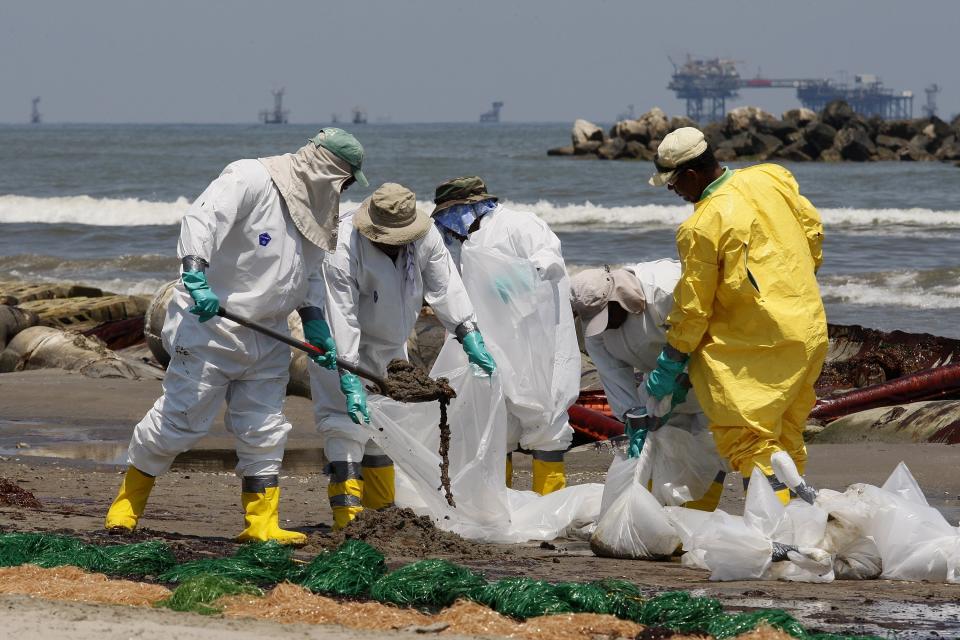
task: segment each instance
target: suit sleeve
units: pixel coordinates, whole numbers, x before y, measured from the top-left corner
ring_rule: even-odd
[[[435,226],[431,225],[426,237],[417,244],[417,258],[423,282],[424,292],[424,300],[433,310],[440,321],[449,332],[454,332],[457,326],[466,321],[476,321],[475,312],[459,273],[454,264],[452,258]]]
[[[329,254],[322,264],[322,273],[326,302],[326,316],[336,344],[339,358],[353,365],[359,365],[359,350],[361,331],[358,315],[360,295],[356,271],[359,267],[355,259],[342,249],[333,254]]]
[[[596,367],[609,404],[616,418],[621,420],[626,411],[641,404],[641,400],[639,394],[633,366],[616,358],[606,348],[601,336],[592,336],[585,339],[586,350]]]
[[[790,207],[796,219],[806,236],[815,271],[819,270],[823,260],[822,247],[824,232],[820,214],[808,199],[799,193],[799,186],[794,176],[784,168],[782,179],[786,182],[790,197]]]
[[[258,192],[233,168],[228,166],[220,176],[214,180],[189,208],[181,222],[181,231],[178,243],[178,258],[193,255],[210,262],[213,256],[219,249],[227,235],[237,222],[250,214],[258,199]]]
[[[675,290],[673,308],[667,319],[668,326],[667,341],[672,347],[688,355],[697,349],[707,329],[713,310],[720,270],[718,246],[720,240],[718,227],[714,229],[700,228],[695,224],[688,226],[681,226],[677,234],[677,246],[682,265],[682,273]],[[704,211],[699,219],[714,219],[720,217]]]

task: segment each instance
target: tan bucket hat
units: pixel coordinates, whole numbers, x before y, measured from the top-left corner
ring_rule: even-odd
[[[623,269],[609,270],[605,268],[596,268],[582,271],[571,278],[571,301],[574,312],[584,324],[584,337],[590,337],[606,331],[609,320],[608,306],[610,301],[616,301],[629,313],[639,314],[645,310],[646,301],[638,279],[631,273]]]
[[[415,241],[425,236],[431,225],[430,216],[417,208],[416,198],[413,192],[399,184],[393,183],[384,183],[371,196],[364,200],[354,216],[354,225],[361,234],[372,241],[390,245],[404,245]]]
[[[703,154],[708,147],[703,132],[693,127],[682,127],[666,135],[658,147],[654,162],[657,172],[648,181],[651,186],[662,186],[671,181],[676,174],[679,167]]]

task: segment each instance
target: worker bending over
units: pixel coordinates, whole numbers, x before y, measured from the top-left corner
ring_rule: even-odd
[[[282,413],[291,355],[289,346],[217,316],[221,301],[227,309],[286,334],[288,316],[294,309],[302,308],[308,341],[328,352],[318,363],[335,368],[336,349],[317,307],[323,300],[321,267],[323,254],[335,247],[340,193],[354,181],[367,185],[362,169],[363,149],[354,137],[341,129],[326,128],[295,154],[231,162],[195,201],[182,219],[178,250],[183,272],[170,300],[161,337],[170,360],[163,382],[163,394],[135,428],[128,450],[129,466],[117,497],[107,513],[105,527],[126,532],[135,529],[157,476],[168,470],[176,455],[193,447],[206,433],[226,400],[225,426],[235,439],[246,527],[238,536],[239,541],[275,541],[292,544],[306,543],[304,534],[281,529],[278,523],[279,473],[290,424]]]
[[[438,231],[431,226],[429,216],[417,209],[414,193],[398,184],[385,183],[340,222],[336,252],[326,257],[322,267],[326,293],[326,312],[340,357],[346,362],[381,374],[393,358],[407,359],[406,344],[425,301],[431,307],[440,321],[461,343],[470,361],[491,375],[496,368],[477,327],[474,310],[457,271]],[[393,504],[395,494],[393,461],[370,439],[370,416],[361,379],[351,373],[311,368],[311,388],[319,431],[323,436],[330,477],[328,492],[336,529],[346,526],[363,508],[382,508]]]
[[[586,269],[571,278],[571,299],[574,312],[581,320],[586,351],[596,367],[613,415],[626,423],[627,412],[646,405],[647,394],[638,381],[637,373],[646,374],[656,368],[658,355],[666,344],[666,321],[673,304],[673,292],[681,274],[680,262],[666,259],[614,269]],[[696,393],[691,391],[684,400],[674,406],[665,425],[696,433],[707,429],[708,422],[696,398]],[[716,473],[706,492],[683,506],[708,511],[715,510],[722,494],[725,472],[713,444],[702,454],[717,460]],[[678,460],[676,464],[684,464],[688,461]]]
[[[701,131],[687,126],[668,134],[659,146],[651,185],[664,185],[695,207],[693,213],[678,229],[675,241],[684,270],[676,287],[665,348],[658,357],[658,366],[646,380],[648,394],[662,400],[676,391],[678,377],[687,365],[694,390],[711,424],[718,450],[747,482],[754,467],[762,469],[783,503],[789,500],[788,487],[810,502],[814,492],[801,480],[807,457],[803,436],[805,421],[816,400],[813,386],[820,373],[827,349],[827,323],[815,273],[822,261],[823,228],[817,210],[800,192],[792,174],[779,165],[763,164],[734,171],[719,166]]]
[[[483,248],[529,262],[542,282],[550,283],[554,291],[552,307],[548,315],[556,318],[552,376],[545,376],[549,388],[537,390],[538,395],[550,399],[544,411],[526,411],[511,395],[509,388],[505,388],[508,417],[508,452],[518,448],[532,453],[533,488],[537,493],[547,494],[565,487],[564,454],[571,444],[573,431],[568,421],[568,409],[578,399],[581,367],[575,327],[569,304],[569,282],[558,238],[541,219],[532,213],[510,209],[499,203],[498,198],[488,193],[484,181],[475,175],[447,180],[436,188],[433,220],[459,267],[463,268],[460,258],[463,250],[469,247]],[[491,313],[517,313],[516,307],[507,304],[511,295],[524,295],[505,281],[493,282],[504,305]],[[521,372],[530,365],[519,354],[499,345],[502,354],[498,358],[507,358],[514,369]],[[512,485],[512,452],[507,453],[506,484]],[[477,293],[467,289],[474,301],[480,299]]]

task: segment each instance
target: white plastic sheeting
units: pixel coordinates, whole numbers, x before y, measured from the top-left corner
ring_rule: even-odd
[[[848,530],[846,549],[837,549],[839,558],[844,551],[852,558],[846,562],[857,568],[879,564],[882,569],[881,577],[896,580],[960,583],[960,529],[951,525],[939,511],[929,505],[922,491],[905,464],[901,462],[882,487],[863,484],[852,485],[845,493],[822,490],[816,501]],[[874,543],[872,549],[865,540]]]
[[[743,516],[734,516],[719,510],[709,514],[680,507],[664,508],[681,537],[684,549],[690,552],[684,556],[685,564],[711,570],[711,580],[764,580],[781,579],[793,581],[826,582],[834,579],[831,554],[815,547],[823,538],[828,514],[818,507],[796,500],[785,506],[780,503],[765,477],[756,470],[751,481]],[[787,560],[773,562],[774,542],[795,548],[787,553]]]
[[[396,471],[396,504],[414,509],[418,514],[430,516],[439,527],[475,541],[504,543],[554,539],[569,531],[592,525],[598,519],[603,486],[598,484],[578,485],[544,496],[531,492],[508,489],[505,485],[506,417],[500,373],[490,377],[477,375],[475,368],[467,364],[459,344],[448,340],[431,375],[448,378],[458,395],[449,406],[448,421],[451,427],[450,466],[451,489],[457,507],[447,505],[440,479],[439,432],[439,403],[404,404],[382,397],[371,397],[372,425],[357,426],[369,430],[371,438],[394,460]]]

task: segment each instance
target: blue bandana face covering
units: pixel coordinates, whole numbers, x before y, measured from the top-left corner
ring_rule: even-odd
[[[451,232],[463,238],[468,237],[470,227],[477,220],[495,209],[498,201],[492,199],[475,203],[455,205],[443,211],[433,218],[434,223],[439,227],[445,237]]]

